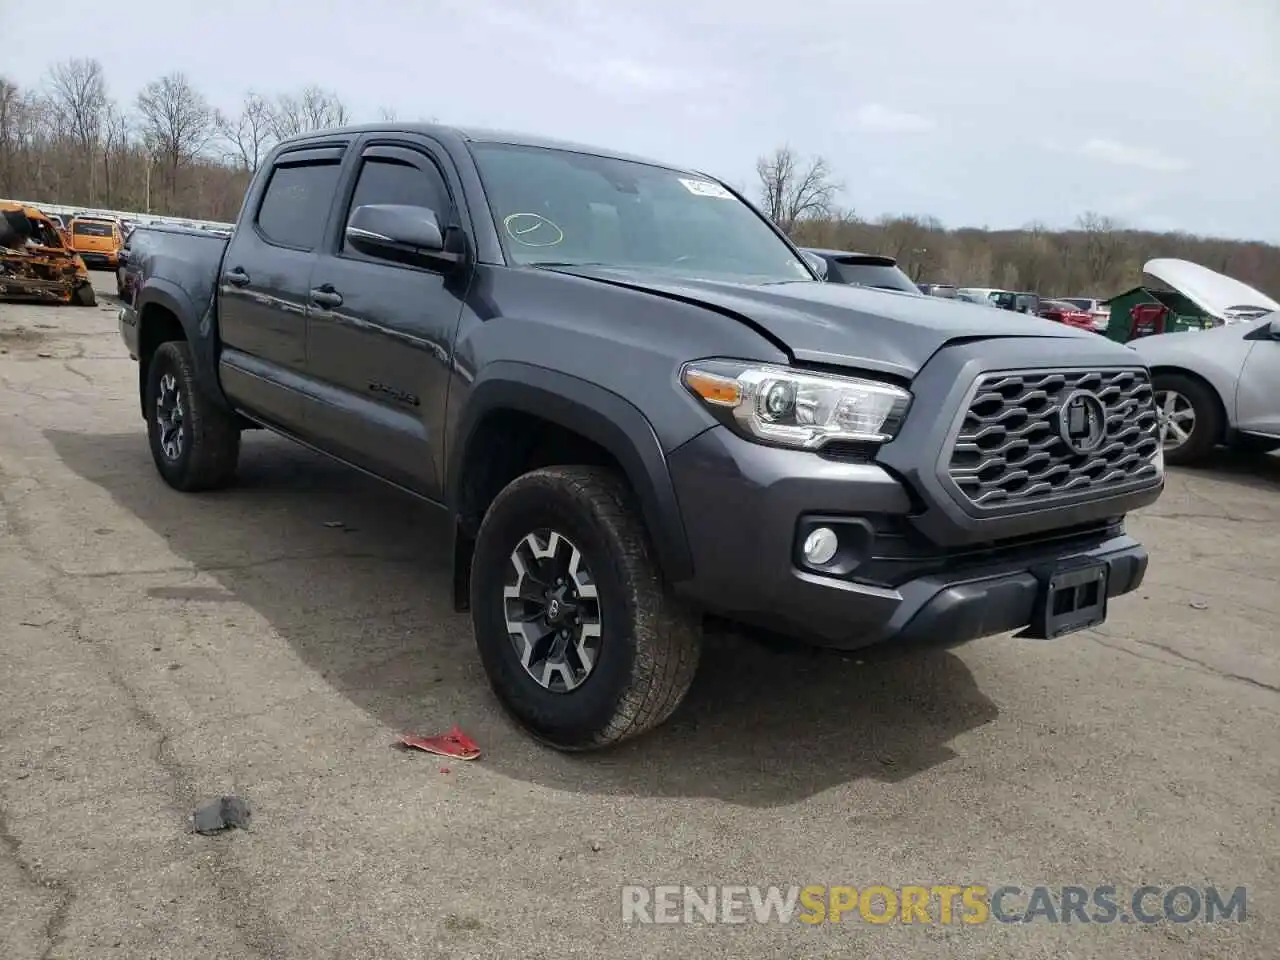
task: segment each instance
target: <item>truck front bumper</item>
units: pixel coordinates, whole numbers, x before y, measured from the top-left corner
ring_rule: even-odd
[[[1071,527],[998,541],[941,546],[924,537],[911,520],[920,510],[905,485],[879,464],[832,461],[811,453],[768,447],[746,441],[724,427],[709,430],[672,453],[669,462],[694,562],[695,577],[678,585],[679,591],[708,611],[795,637],[818,646],[852,649],[890,641],[950,646],[998,633],[1022,630],[1029,636],[1038,636],[1047,583],[1065,568],[1089,568],[1105,574],[1107,600],[1139,587],[1149,562],[1145,548],[1124,533],[1120,516],[1102,517]],[[835,559],[822,568],[807,565],[800,547],[808,533],[820,525],[838,531],[841,547]]]

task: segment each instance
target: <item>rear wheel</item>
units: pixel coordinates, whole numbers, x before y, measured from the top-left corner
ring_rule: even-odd
[[[1203,459],[1220,441],[1223,431],[1223,417],[1220,403],[1213,391],[1203,382],[1181,374],[1159,374],[1154,379],[1154,396],[1166,463],[1174,465],[1190,464]]]
[[[493,500],[479,532],[472,560],[471,606],[476,642],[491,685],[506,710],[538,739],[560,750],[577,751],[603,747],[643,733],[665,721],[684,699],[696,670],[701,640],[699,619],[667,593],[629,489],[617,475],[601,468],[557,466],[536,470],[513,481]]]
[[[189,345],[184,341],[168,341],[159,347],[150,361],[145,400],[150,448],[158,471],[169,485],[186,493],[221,487],[233,479],[240,447],[240,429],[234,416],[208,400],[198,389]]]

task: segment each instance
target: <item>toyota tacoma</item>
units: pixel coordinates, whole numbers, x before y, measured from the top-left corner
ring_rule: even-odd
[[[1110,600],[1141,584],[1148,553],[1124,531],[1125,515],[1160,496],[1164,470],[1149,372],[1137,353],[1085,331],[959,302],[825,283],[789,238],[732,188],[702,173],[576,145],[426,124],[341,127],[279,143],[253,179],[231,236],[143,226],[131,241],[132,300],[120,311],[121,334],[138,367],[140,407],[158,473],[180,492],[217,488],[233,479],[243,430],[264,427],[398,486],[446,513],[450,521],[456,607],[470,612],[480,660],[503,706],[539,740],[563,751],[599,748],[657,726],[675,711],[695,675],[704,618],[711,615],[837,649],[917,641],[947,646],[1006,631],[1046,639],[1102,622]]]

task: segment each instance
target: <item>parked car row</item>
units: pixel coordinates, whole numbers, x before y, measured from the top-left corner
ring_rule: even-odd
[[[930,296],[967,302],[1038,316],[1079,329],[1098,331],[1107,329],[1108,310],[1101,300],[1093,298],[1067,298],[1045,299],[1034,293],[1009,291],[996,288],[959,288],[944,284],[917,284],[898,266],[895,258],[875,254],[816,248],[804,248],[805,256],[826,281],[889,290],[919,296]]]
[[[63,234],[69,247],[77,252],[89,269],[116,270],[119,266],[119,253],[132,225],[127,221],[87,213],[81,214],[41,213]]]

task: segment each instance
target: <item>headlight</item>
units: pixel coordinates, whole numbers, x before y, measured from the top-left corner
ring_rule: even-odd
[[[805,449],[817,449],[832,441],[843,440],[879,443],[893,439],[901,424],[912,396],[904,389],[879,381],[816,373],[789,368],[724,360],[707,360],[686,364],[680,377],[685,386],[715,412],[730,420],[748,435],[769,442]]]

